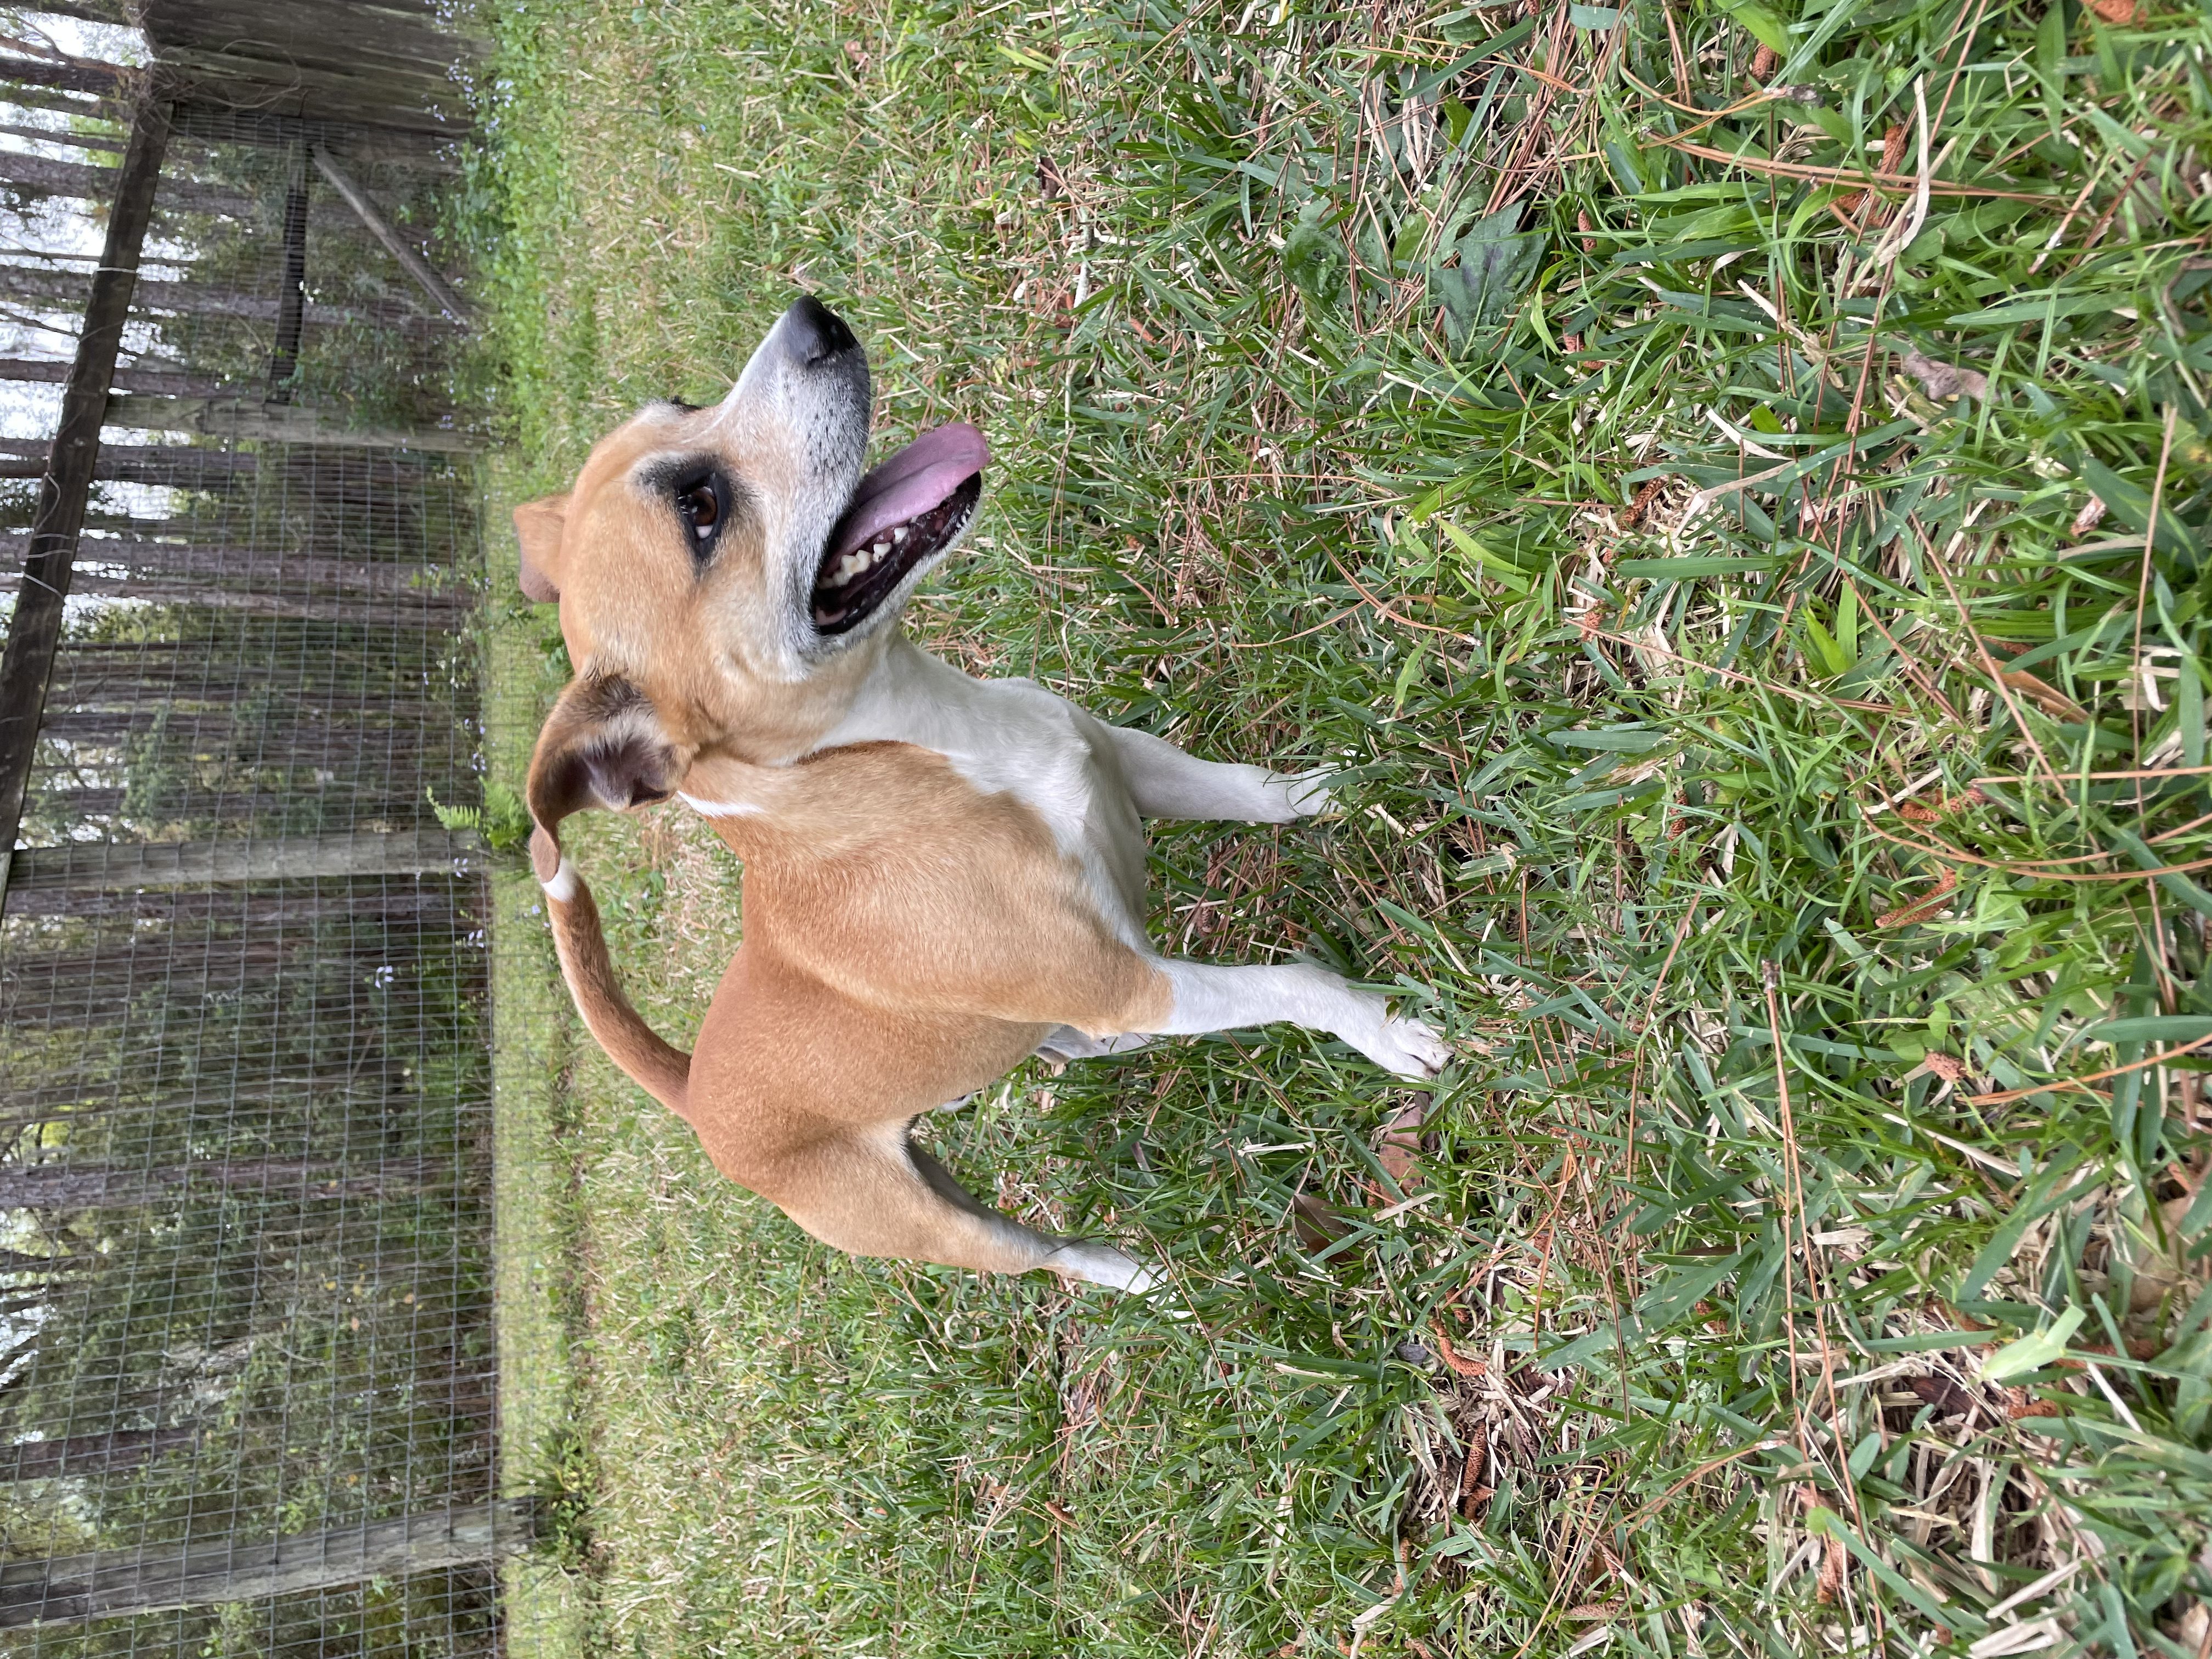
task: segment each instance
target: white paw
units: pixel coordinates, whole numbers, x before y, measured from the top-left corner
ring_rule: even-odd
[[[1272,781],[1283,790],[1285,802],[1295,817],[1326,817],[1340,815],[1342,809],[1336,799],[1331,782],[1340,775],[1335,769],[1321,768],[1297,774],[1283,775]]]
[[[1113,1247],[1091,1241],[1072,1241],[1052,1253],[1040,1266],[1073,1281],[1095,1284],[1127,1293],[1143,1294],[1162,1282],[1158,1275]]]
[[[943,1103],[933,1109],[937,1113],[949,1113],[957,1111],[966,1106],[975,1098],[975,1093],[972,1091]]]
[[[1399,1076],[1417,1080],[1427,1080],[1438,1075],[1453,1057],[1438,1032],[1425,1022],[1413,1017],[1382,1017],[1371,1030],[1346,1038],[1376,1064]]]

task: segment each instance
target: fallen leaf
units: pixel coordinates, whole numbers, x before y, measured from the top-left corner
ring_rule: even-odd
[[[1300,1193],[1293,1198],[1291,1219],[1300,1244],[1309,1251],[1316,1251],[1345,1237],[1351,1229],[1328,1204],[1310,1194]]]
[[[1421,1183],[1423,1178],[1417,1169],[1421,1133],[1431,1098],[1424,1094],[1394,1115],[1385,1126],[1377,1147],[1377,1162],[1402,1191]]]
[[[2077,538],[2087,535],[2097,527],[2107,512],[2106,503],[2093,493],[2071,521],[2069,527],[2071,533]]]
[[[1772,76],[1780,63],[1779,55],[1770,46],[1761,44],[1755,52],[1751,63],[1749,73],[1753,82],[1763,85]]]
[[[1893,175],[1897,173],[1904,159],[1908,135],[1906,127],[1902,122],[1891,125],[1885,131],[1880,168],[1882,173]]]
[[[1841,1593],[1848,1566],[1848,1552],[1841,1538],[1831,1531],[1825,1537],[1823,1559],[1816,1586],[1816,1601],[1823,1606],[1832,1603]]]
[[[1970,1416],[1974,1414],[1978,1403],[1974,1397],[1948,1379],[1934,1376],[1916,1376],[1905,1379],[1909,1388],[1923,1402],[1934,1407],[1938,1417]]]
[[[1876,928],[1886,928],[1917,924],[1929,920],[1945,905],[1948,896],[1958,884],[1957,870],[1947,866],[1931,889],[1919,898],[1881,915],[1875,920]]]
[[[1665,481],[1660,478],[1653,478],[1646,481],[1620,515],[1620,523],[1626,528],[1632,528],[1642,522],[1659,494]]]
[[[2160,1207],[2170,1249],[2160,1250],[2149,1233],[2131,1224],[2125,1229],[2133,1275],[2130,1294],[2130,1312],[2150,1313],[2169,1297],[2191,1284],[2182,1254],[2180,1224],[2193,1200],[2186,1192],[2166,1201]],[[2149,1358],[2151,1354],[2138,1354],[2136,1358]]]
[[[1485,1361],[1460,1354],[1439,1326],[1432,1325],[1432,1333],[1436,1339],[1439,1353],[1447,1366],[1459,1376],[1474,1377],[1486,1375],[1488,1368]]]
[[[1462,1517],[1472,1518],[1474,1507],[1488,1497],[1494,1489],[1482,1486],[1480,1483],[1487,1466],[1489,1446],[1488,1425],[1478,1420],[1470,1435],[1468,1449],[1463,1467],[1456,1507]]]
[[[1987,376],[1981,372],[1933,360],[1916,349],[1906,353],[1900,362],[1905,371],[1919,381],[1927,396],[1937,401],[1948,401],[1964,395],[1979,399],[1987,397]]]
[[[2051,715],[2075,723],[2086,723],[2090,717],[2087,712],[2061,691],[2033,674],[2021,670],[2001,671],[1999,678],[2008,687],[2020,692]]]
[[[1903,124],[1893,124],[1885,132],[1883,146],[1878,170],[1883,174],[1894,174],[1904,156],[1907,131]],[[1834,204],[1846,214],[1855,214],[1868,199],[1870,193],[1863,190],[1855,190],[1838,198]],[[1881,222],[1885,217],[1877,203],[1877,211],[1869,216],[1869,223]]]
[[[2136,0],[2090,0],[2090,9],[2102,21],[2108,24],[2122,27],[2132,25],[2136,21],[2138,9]]]
[[[1924,1055],[1922,1063],[1928,1071],[1948,1083],[1957,1085],[1966,1076],[1966,1066],[1960,1060],[1949,1054],[1938,1052],[1930,1052]]]

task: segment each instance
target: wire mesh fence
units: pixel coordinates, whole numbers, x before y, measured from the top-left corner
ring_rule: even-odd
[[[150,70],[33,63],[21,125],[47,132],[0,160],[0,203],[31,251],[0,258],[0,311],[20,354],[0,371],[27,405],[64,384],[92,279],[82,226],[112,194],[132,112],[161,98],[173,114],[36,733],[0,918],[0,1651],[21,1655],[490,1653],[497,1645],[495,1562],[522,1523],[495,1498],[484,888],[476,856],[431,805],[475,799],[481,490],[452,393],[460,329],[396,253],[419,250],[449,173],[422,112],[363,80],[347,100],[312,84],[236,96],[239,61],[283,62],[283,42],[253,53],[255,12],[342,40],[374,8],[319,3],[226,8],[220,48],[195,46],[190,5],[149,8]],[[1,604],[21,629],[33,576],[26,534],[58,468],[43,441],[0,445]]]

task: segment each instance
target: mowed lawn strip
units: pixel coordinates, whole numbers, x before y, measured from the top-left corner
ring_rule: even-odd
[[[527,1310],[556,1364],[508,1364],[510,1443],[519,1476],[565,1495],[540,1626],[591,1654],[1133,1655],[2203,1652],[2212,1496],[2203,964],[2212,896],[2203,554],[2212,495],[2204,14],[2170,3],[1649,6],[670,4],[496,6],[495,146],[478,172],[522,495],[564,485],[593,438],[648,397],[716,398],[795,289],[820,293],[869,343],[886,440],[950,417],[976,421],[996,450],[979,531],[913,609],[915,630],[975,672],[1024,674],[1210,757],[1346,769],[1343,818],[1286,828],[1164,824],[1153,837],[1162,948],[1221,962],[1313,957],[1398,993],[1452,1033],[1462,1063],[1420,1092],[1306,1033],[1240,1033],[1012,1079],[921,1133],[978,1194],[1044,1226],[1106,1233],[1168,1266],[1174,1291],[1154,1304],[835,1255],[714,1174],[681,1125],[625,1082],[560,1009],[526,889],[501,908],[501,1062],[534,1082],[538,1265]],[[668,809],[579,821],[574,838],[633,995],[671,1040],[686,1042],[737,939],[738,871],[693,819]],[[550,616],[504,594],[494,771],[513,783],[561,659]]]

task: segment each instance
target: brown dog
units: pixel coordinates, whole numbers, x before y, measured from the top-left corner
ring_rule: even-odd
[[[871,407],[866,358],[843,323],[807,298],[781,317],[719,406],[652,405],[596,445],[570,492],[518,508],[526,592],[558,604],[575,675],[540,735],[528,781],[533,848],[568,984],[592,1034],[629,1075],[690,1123],[720,1170],[845,1250],[1012,1273],[1038,1267],[1127,1290],[1152,1276],[1110,1245],[1042,1235],[978,1205],[908,1138],[914,1118],[981,1088],[1034,1052],[1066,1060],[1137,1046],[1152,1035],[1206,1032],[1285,1020],[1333,1033],[1395,1073],[1425,1079],[1448,1059],[1435,1031],[1310,964],[1219,967],[1161,957],[1146,940],[1142,816],[1285,822],[1329,805],[1318,780],[1193,759],[1156,737],[1103,724],[1028,680],[974,681],[918,648],[896,624],[914,587],[963,535],[978,503],[987,447],[971,426],[939,427],[862,475]],[[586,805],[627,808],[680,793],[744,862],[744,936],[688,1058],[644,1026],[615,979],[590,893],[558,848],[560,821]]]

